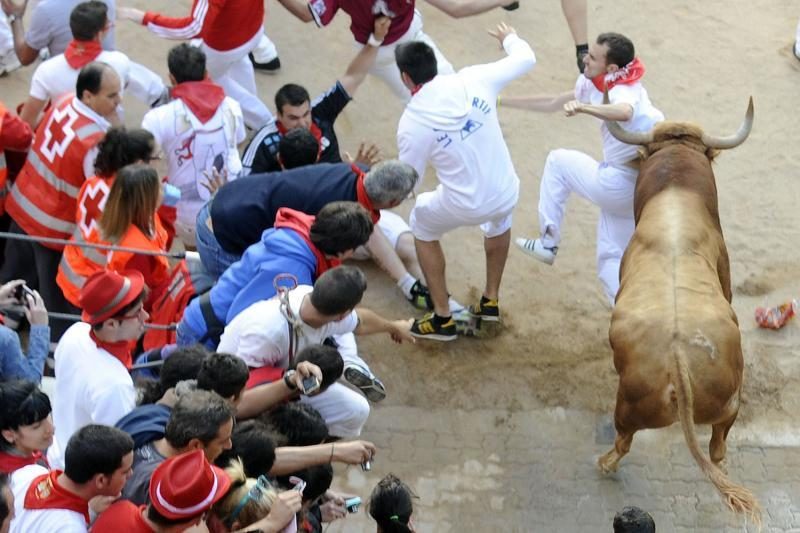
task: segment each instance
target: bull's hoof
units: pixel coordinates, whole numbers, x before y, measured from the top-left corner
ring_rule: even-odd
[[[617,472],[618,468],[618,462],[619,460],[615,451],[612,451],[600,457],[597,462],[597,466],[601,473],[606,475],[611,474]]]

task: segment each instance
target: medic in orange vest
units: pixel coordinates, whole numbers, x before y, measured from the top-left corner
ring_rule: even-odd
[[[99,221],[118,170],[132,163],[143,162],[147,163],[154,159],[155,141],[151,133],[143,129],[131,129],[120,128],[111,128],[98,146],[99,151],[95,163],[96,175],[88,179],[81,188],[78,194],[77,208],[75,214],[76,228],[70,240],[79,244],[88,242],[97,243],[104,242],[99,234]],[[56,280],[67,300],[75,306],[79,306],[80,291],[86,279],[95,272],[106,268],[108,251],[76,245],[67,245],[64,249]]]

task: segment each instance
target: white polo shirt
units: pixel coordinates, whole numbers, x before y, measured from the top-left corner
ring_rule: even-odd
[[[283,368],[287,368],[289,364],[289,329],[287,321],[280,308],[279,298],[274,298],[257,302],[238,314],[225,328],[218,348],[219,352],[229,353],[239,356],[251,369],[268,366]],[[319,328],[313,328],[300,320],[300,326],[295,328],[297,339],[297,345],[294,350],[295,355],[305,347],[321,343],[328,337],[354,332],[358,325],[358,316],[354,310],[342,320],[328,323]],[[301,285],[289,292],[289,305],[299,321],[299,312],[303,299],[312,292],[313,286]]]

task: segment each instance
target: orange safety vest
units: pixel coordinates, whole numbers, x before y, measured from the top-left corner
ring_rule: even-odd
[[[85,247],[70,244],[65,246],[57,275],[56,280],[66,299],[75,306],[79,307],[80,291],[86,279],[96,272],[106,267],[108,251],[95,248]],[[75,216],[76,226],[71,241],[78,243],[103,243],[99,233],[99,220],[106,203],[115,177],[105,178],[94,176],[86,181],[79,191]]]
[[[32,149],[10,192],[6,207],[10,215],[28,235],[69,239],[75,228],[75,212],[78,193],[86,178],[84,174],[84,161],[86,154],[105,136],[105,129],[91,118],[80,112],[75,95],[70,95],[59,102],[47,113],[37,129]],[[55,250],[63,250],[63,244],[41,244]]]
[[[0,215],[5,214],[5,202],[8,191],[7,178],[7,166],[5,156],[5,151],[3,146],[0,146]],[[3,122],[7,109],[0,101],[0,135],[2,131]]]

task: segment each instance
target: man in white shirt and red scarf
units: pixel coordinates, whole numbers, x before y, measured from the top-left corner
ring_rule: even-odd
[[[198,212],[211,196],[206,185],[213,168],[219,171],[225,170],[229,181],[239,176],[242,166],[237,145],[244,141],[246,134],[241,107],[233,98],[226,96],[223,88],[207,78],[206,57],[201,49],[183,43],[170,49],[167,60],[172,86],[171,93],[173,100],[148,112],[142,120],[142,127],[152,133],[165,155],[168,163],[168,181],[180,190],[181,194],[177,207],[176,232],[183,243],[191,248],[195,246],[196,221]]]
[[[625,36],[615,33],[602,33],[590,48],[585,60],[585,70],[578,78],[574,90],[560,95],[542,95],[501,99],[504,106],[541,111],[556,111],[562,108],[568,117],[584,113],[600,119],[604,160],[600,163],[581,151],[561,149],[551,151],[547,158],[540,185],[539,208],[540,238],[517,238],[515,242],[522,251],[547,264],[554,262],[561,238],[561,225],[568,198],[573,191],[599,206],[601,211],[597,232],[597,269],[605,293],[612,305],[619,287],[619,267],[622,256],[634,231],[633,197],[638,171],[638,147],[622,143],[609,134],[604,120],[618,121],[628,131],[648,131],[658,122],[664,120],[663,113],[653,106],[641,81],[645,71],[644,65],[635,55],[633,43]],[[608,91],[609,103],[603,103],[604,89]]]
[[[48,461],[55,467],[62,467],[64,463],[63,447],[78,429],[90,423],[113,425],[135,407],[135,390],[129,371],[132,364],[131,351],[144,330],[144,322],[150,317],[143,307],[146,295],[143,275],[137,271],[118,272],[103,270],[90,277],[81,290],[82,321],[71,326],[62,337],[55,351],[55,371],[57,375],[55,393],[58,399],[54,404],[53,419],[56,426],[55,441],[48,451]]]
[[[102,41],[113,26],[113,22],[108,19],[108,6],[99,0],[91,0],[77,5],[70,14],[70,26],[73,38],[62,55],[55,56],[38,66],[32,78],[30,93],[19,116],[35,128],[41,112],[49,102],[54,105],[65,95],[75,90],[75,83],[81,68],[94,61],[102,62],[112,66],[119,76],[124,90],[129,90],[132,95],[150,107],[166,101],[166,88],[160,77],[145,67],[135,64],[122,52],[102,50]]]
[[[40,465],[31,465],[18,470],[12,475],[11,486],[15,503],[15,517],[11,523],[10,531],[14,533],[48,532],[75,533],[89,531],[90,511],[89,501],[96,496],[118,497],[131,472],[133,460],[133,440],[128,434],[114,427],[98,425],[87,425],[79,430],[69,441],[66,450],[66,466],[64,471],[56,470],[49,471]]]

